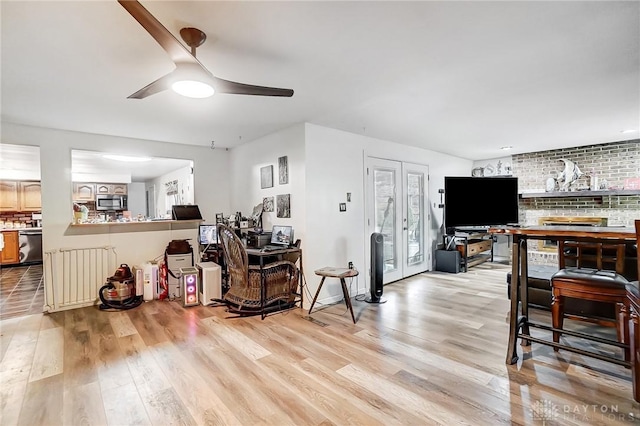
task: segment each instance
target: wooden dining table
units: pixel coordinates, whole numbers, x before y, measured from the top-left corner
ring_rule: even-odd
[[[506,364],[514,364],[518,361],[517,346],[517,339],[521,337],[523,345],[529,345],[533,342],[551,346],[625,366],[630,368],[630,362],[624,360],[577,348],[536,337],[531,336],[529,329],[533,327],[553,331],[552,327],[529,320],[528,305],[528,240],[567,241],[616,242],[635,242],[636,238],[635,229],[628,227],[609,227],[558,225],[557,226],[499,227],[490,228],[489,233],[500,235],[508,235],[512,237],[512,283],[520,283],[515,285],[511,285],[510,294],[511,305],[509,317],[509,336],[506,359]],[[581,333],[564,330],[563,333],[609,344],[603,339]]]

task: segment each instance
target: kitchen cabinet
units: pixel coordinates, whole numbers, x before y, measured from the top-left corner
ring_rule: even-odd
[[[4,241],[4,247],[0,253],[0,264],[12,264],[19,263],[19,246],[18,231],[3,231],[2,234]]]
[[[96,189],[96,184],[92,183],[74,183],[73,190],[73,201],[95,201]]]
[[[2,180],[0,183],[0,211],[19,211],[18,183],[17,181],[8,181]]]
[[[102,184],[98,183],[97,185],[96,183],[96,194],[110,194],[110,185],[108,184]]]
[[[96,183],[96,194],[119,195],[127,195],[127,184],[110,184]]]
[[[19,201],[20,211],[41,211],[41,183],[38,181],[21,181],[19,187]]]
[[[112,185],[111,186],[111,193],[115,195],[126,195],[128,187],[127,184],[114,184]]]
[[[0,181],[0,211],[14,211],[18,212],[25,211],[41,211],[41,183],[38,181]]]
[[[104,183],[97,183],[75,182],[73,189],[73,201],[88,202],[96,202],[96,195],[127,195],[128,185],[125,183],[118,184]]]

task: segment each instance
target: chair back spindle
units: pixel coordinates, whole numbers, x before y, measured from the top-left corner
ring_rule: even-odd
[[[591,242],[567,241],[561,240],[558,244],[559,260],[559,269],[574,268],[580,269],[585,268],[600,270],[612,270],[619,274],[624,273],[625,255],[625,243]]]

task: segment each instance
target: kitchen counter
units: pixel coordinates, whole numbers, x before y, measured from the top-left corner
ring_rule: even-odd
[[[80,224],[71,223],[67,230],[66,235],[75,235],[98,234],[113,233],[136,232],[187,229],[196,228],[204,220],[159,220],[155,221],[127,222],[84,223]]]

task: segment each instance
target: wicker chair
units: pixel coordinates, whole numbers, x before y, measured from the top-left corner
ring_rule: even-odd
[[[223,298],[231,310],[240,313],[248,313],[253,314],[258,313],[262,310],[261,299],[261,281],[264,274],[265,285],[264,308],[279,303],[290,305],[294,304],[299,278],[299,272],[294,263],[284,260],[270,263],[261,268],[256,265],[249,265],[247,253],[241,241],[232,229],[222,224],[218,224],[218,235],[227,267],[229,282],[229,289]]]

